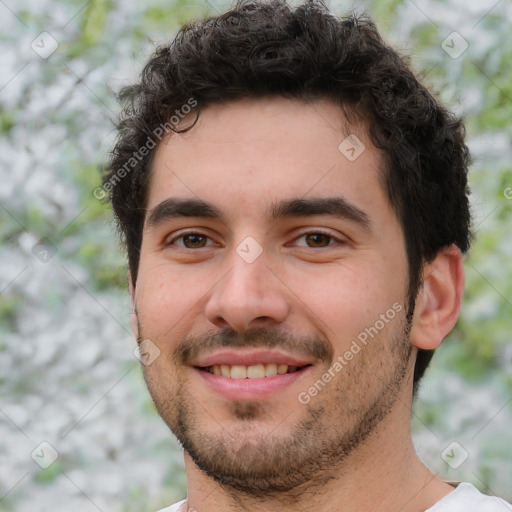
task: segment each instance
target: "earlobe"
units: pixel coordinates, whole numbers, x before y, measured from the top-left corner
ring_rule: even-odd
[[[131,273],[128,270],[128,282],[131,299],[132,305],[131,313],[130,317],[130,321],[132,332],[137,341],[139,337],[138,322],[136,307],[135,292],[135,286],[132,279]]]
[[[414,346],[426,350],[432,350],[438,347],[455,325],[459,316],[461,307],[465,281],[463,259],[460,249],[453,244],[448,247],[442,249],[431,263],[425,265],[423,276],[423,284],[418,293],[411,331],[411,341]]]

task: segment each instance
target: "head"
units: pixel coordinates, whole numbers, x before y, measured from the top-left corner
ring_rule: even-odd
[[[358,336],[380,318],[383,326],[375,336],[387,343],[370,343],[362,349],[358,364],[348,365],[326,395],[308,406],[308,415],[293,420],[290,429],[321,452],[329,446],[330,453],[347,454],[388,414],[409,373],[414,393],[436,347],[455,322],[459,308],[452,307],[441,328],[422,329],[422,314],[439,305],[438,295],[446,283],[438,275],[458,275],[452,294],[459,301],[462,291],[460,255],[469,249],[470,235],[467,176],[469,159],[461,120],[449,113],[418,80],[405,59],[383,41],[368,17],[335,18],[319,0],[293,8],[280,0],[265,2],[239,2],[231,12],[184,26],[171,44],[158,48],[144,69],[139,83],[122,91],[127,105],[119,124],[119,136],[104,180],[128,255],[130,280],[138,314],[134,328],[140,340],[151,338],[164,356],[143,370],[158,409],[198,464],[208,465],[207,458],[226,441],[213,429],[202,453],[187,433],[201,422],[193,404],[200,392],[180,370],[200,358],[200,351],[224,347],[261,346],[292,350],[327,370]],[[301,256],[301,265],[286,252],[271,249],[285,240],[290,219],[318,216],[333,208],[335,195],[347,200],[342,204],[344,247],[328,255]],[[330,418],[334,396],[346,390],[349,382],[358,387],[345,412],[367,399],[367,407],[357,420],[347,422],[344,438],[333,451],[328,433],[324,433],[325,446],[316,446],[307,433],[320,414]],[[172,225],[159,220],[172,218],[168,211],[181,211],[179,219],[196,219],[194,244],[163,255],[159,238]],[[260,402],[238,399],[218,416],[255,421],[270,411]],[[250,239],[246,250],[262,250],[261,255],[249,264],[235,252],[244,228]],[[185,286],[203,282],[208,284],[185,311],[179,304],[187,303]],[[208,204],[164,204],[169,197],[184,199],[187,195]],[[267,284],[269,297],[248,283],[253,278]],[[240,482],[233,467],[222,476],[227,483]],[[178,315],[162,323],[162,314],[175,304]],[[374,362],[384,357],[396,363],[391,371]],[[374,388],[364,383],[370,369],[379,381]],[[282,201],[290,197],[323,201],[286,204]],[[346,139],[361,155],[343,154]],[[261,309],[250,323],[242,309]],[[282,435],[280,447],[292,446],[293,437]],[[388,310],[398,303],[395,319],[386,322]],[[234,301],[236,287],[246,282],[248,288]],[[221,245],[202,246],[206,234]],[[165,397],[170,390],[175,397],[189,395],[190,402]],[[184,255],[195,248],[204,250],[201,257]],[[167,388],[160,383],[166,378],[173,382]],[[302,466],[310,455],[305,448]],[[251,441],[240,441],[247,451]],[[245,298],[252,288],[255,298]],[[271,224],[269,210],[275,213]],[[311,267],[302,268],[305,259]]]

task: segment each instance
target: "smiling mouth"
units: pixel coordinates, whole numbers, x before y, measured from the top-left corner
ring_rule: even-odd
[[[258,379],[297,372],[313,365],[309,364],[302,366],[290,366],[285,364],[270,363],[266,364],[259,364],[247,366],[243,365],[214,365],[203,367],[195,367],[208,373],[233,379]]]

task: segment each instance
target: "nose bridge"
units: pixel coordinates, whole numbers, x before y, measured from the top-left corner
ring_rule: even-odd
[[[243,331],[249,329],[252,323],[264,321],[268,323],[282,323],[288,314],[288,302],[281,283],[271,274],[269,256],[256,241],[247,236],[233,251],[229,259],[229,269],[227,273],[214,288],[206,306],[206,315],[209,321],[220,327],[228,326],[237,331]]]
[[[264,295],[264,285],[267,280],[264,274],[269,271],[265,264],[265,260],[261,257],[256,261],[249,263],[245,261],[237,254],[231,259],[232,263],[231,269],[226,277],[224,284],[220,283],[220,285],[223,289],[223,294],[226,298],[233,297],[240,305],[250,301],[255,302],[262,299]]]

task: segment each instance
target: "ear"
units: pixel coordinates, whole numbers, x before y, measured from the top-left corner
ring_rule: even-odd
[[[128,271],[128,282],[131,299],[132,305],[130,320],[132,332],[135,337],[136,342],[139,337],[138,323],[136,307],[135,292],[135,286],[133,282],[131,273],[132,272]]]
[[[425,265],[423,273],[423,284],[418,293],[411,330],[411,339],[413,346],[427,350],[431,350],[437,348],[455,325],[460,313],[464,288],[465,279],[463,259],[460,249],[453,244],[448,247],[442,249],[431,263]]]

